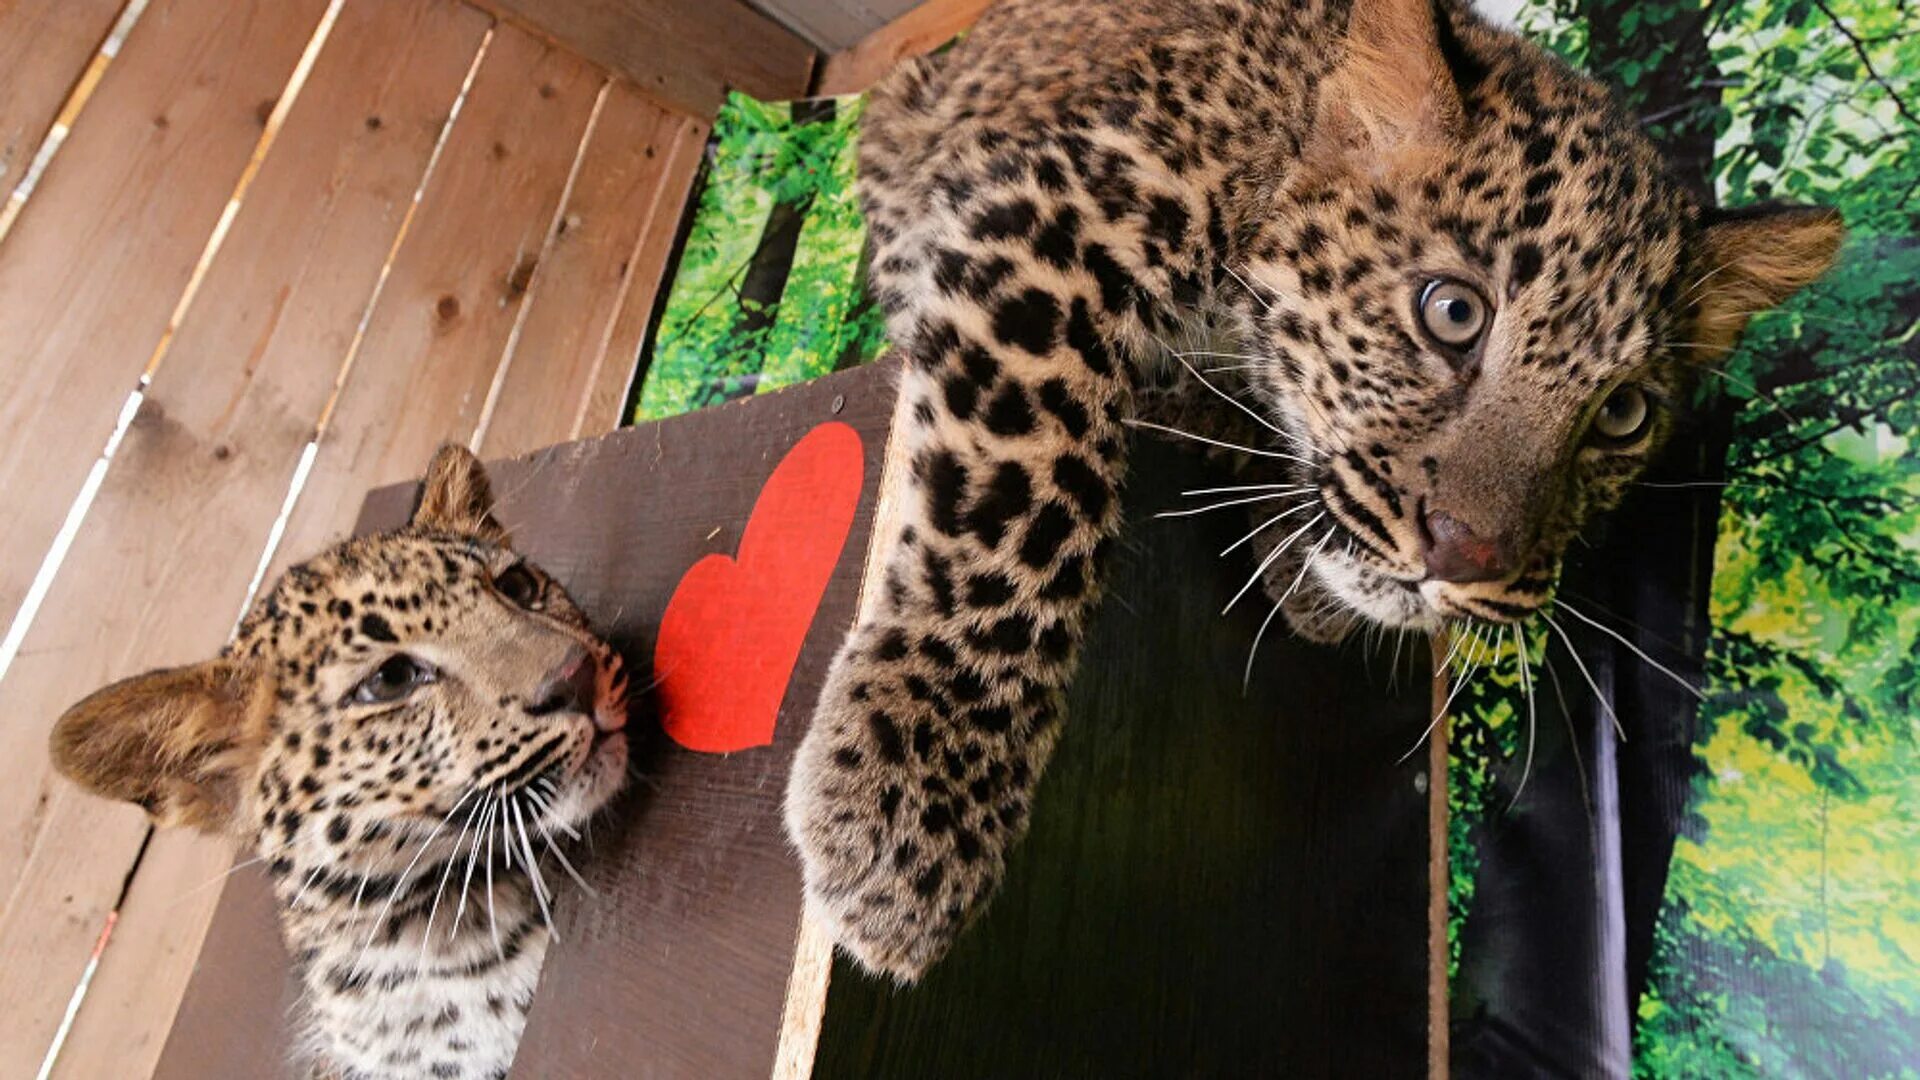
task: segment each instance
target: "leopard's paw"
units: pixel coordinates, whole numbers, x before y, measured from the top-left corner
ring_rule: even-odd
[[[938,645],[924,648],[899,629],[874,628],[851,641],[826,685],[812,725],[797,754],[785,804],[787,827],[802,857],[808,911],[861,966],[904,983],[915,982],[940,958],[990,895],[1000,878],[1008,848],[1024,833],[1034,773],[1053,737],[1051,711],[999,700],[1006,691],[981,680]]]

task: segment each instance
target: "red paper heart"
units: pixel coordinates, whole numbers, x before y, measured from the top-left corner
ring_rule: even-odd
[[[814,428],[787,453],[762,488],[734,558],[718,554],[705,556],[685,573],[666,607],[653,656],[664,730],[678,743],[694,751],[724,753],[772,744],[780,705],[809,628],[849,532],[862,487],[864,464],[860,437],[852,427],[838,421]]]

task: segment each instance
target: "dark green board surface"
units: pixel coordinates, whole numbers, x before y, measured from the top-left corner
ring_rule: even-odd
[[[836,965],[815,1072],[818,1077],[1418,1076],[1426,1057],[1426,755],[1395,763],[1424,727],[1429,688],[1424,644],[1409,638],[1397,679],[1390,679],[1391,642],[1368,659],[1360,645],[1325,650],[1269,634],[1246,693],[1240,685],[1247,652],[1267,606],[1247,603],[1223,619],[1219,609],[1254,569],[1250,561],[1214,555],[1247,529],[1237,510],[1163,521],[1149,514],[1179,504],[1181,489],[1234,482],[1193,456],[1144,440],[1135,453],[1127,494],[1129,521],[1069,699],[1066,733],[1036,798],[1030,834],[1012,857],[1004,887],[990,909],[918,988],[904,991]]]

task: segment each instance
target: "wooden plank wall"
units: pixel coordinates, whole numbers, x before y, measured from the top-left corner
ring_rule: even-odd
[[[456,438],[500,456],[615,426],[669,248],[723,86],[741,84],[773,97],[804,93],[813,53],[776,26],[731,54],[648,39],[662,83],[651,87],[481,6],[448,0],[150,0],[0,248],[0,625],[10,624],[133,390],[145,394],[51,585],[0,679],[0,1058],[8,1074],[30,1073],[48,1052],[105,926],[114,925],[53,1076],[145,1076],[153,1069],[232,857],[227,844],[147,829],[139,813],[84,796],[50,773],[43,748],[50,724],[72,700],[110,679],[211,654],[228,635],[287,506],[275,568],[347,532],[365,489],[415,475],[437,441]],[[0,4],[0,187],[11,189],[91,63],[125,0],[18,0]],[[659,0],[649,6],[694,27],[747,9],[699,0]]]

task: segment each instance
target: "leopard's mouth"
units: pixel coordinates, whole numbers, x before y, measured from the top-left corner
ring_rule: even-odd
[[[1548,602],[1557,576],[1558,558],[1543,554],[1512,581],[1460,585],[1407,574],[1399,568],[1384,563],[1362,543],[1345,544],[1339,536],[1314,563],[1313,575],[1321,587],[1354,615],[1388,629],[1433,631],[1449,623],[1465,621],[1507,625],[1527,622]]]

